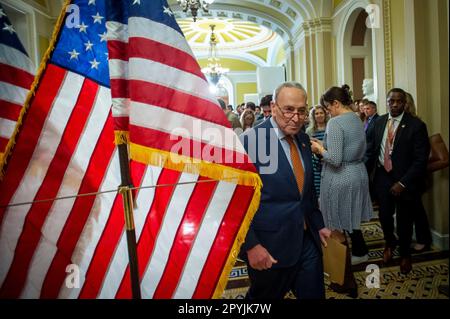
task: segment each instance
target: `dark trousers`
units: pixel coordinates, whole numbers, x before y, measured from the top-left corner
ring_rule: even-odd
[[[400,256],[405,257],[410,256],[410,247],[412,239],[413,223],[413,218],[419,206],[423,207],[420,194],[412,194],[406,190],[399,196],[394,196],[390,193],[390,189],[396,181],[391,174],[386,172],[383,167],[377,167],[374,181],[374,185],[379,201],[379,216],[384,235],[386,246],[393,248],[397,245],[397,240],[394,234],[394,214],[396,214],[397,220],[397,231]]]
[[[348,234],[350,235],[352,246],[351,251],[352,249],[352,255],[360,257],[365,255],[368,254],[368,248],[366,244],[361,230],[353,230],[353,232]]]
[[[416,237],[416,241],[421,244],[427,245],[431,245],[432,241],[432,238],[429,225],[427,214],[423,205],[422,201],[420,201],[420,205],[415,208],[413,217],[414,219],[414,224]]]
[[[309,230],[304,234],[302,254],[299,261],[293,266],[286,268],[273,268],[261,271],[253,269],[248,264],[248,272],[251,285],[245,299],[282,299],[291,289],[298,299],[325,299],[325,294],[322,255],[318,248],[314,242]]]

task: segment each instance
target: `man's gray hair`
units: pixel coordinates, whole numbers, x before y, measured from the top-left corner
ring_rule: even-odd
[[[273,102],[277,102],[276,101],[280,92],[283,88],[296,88],[302,90],[304,93],[306,97],[307,95],[306,91],[304,88],[300,83],[293,81],[288,81],[290,82],[285,82],[278,86],[274,91],[273,98]]]

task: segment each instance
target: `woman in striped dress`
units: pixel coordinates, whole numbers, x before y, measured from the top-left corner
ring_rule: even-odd
[[[310,117],[310,124],[307,129],[306,132],[310,137],[318,140],[323,141],[324,136],[328,118],[327,112],[323,106],[318,105],[311,109],[309,119]],[[321,160],[317,155],[313,154],[312,160],[313,164],[314,184],[318,199],[320,195],[320,185],[322,165]]]

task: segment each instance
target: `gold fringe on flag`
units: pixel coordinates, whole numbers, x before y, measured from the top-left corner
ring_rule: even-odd
[[[7,145],[2,157],[0,157],[0,182],[3,178],[4,174],[4,170],[6,166],[8,160],[14,146],[16,142],[16,138],[22,125],[24,119],[32,100],[34,96],[47,65],[47,63],[55,47],[56,42],[58,38],[62,24],[63,24],[67,8],[70,4],[72,0],[66,0],[63,5],[61,12],[56,22],[52,35],[49,46],[46,51],[41,61],[40,65],[22,108],[16,124],[15,129]]]
[[[132,159],[142,163],[166,168],[188,173],[201,175],[219,181],[221,180],[240,185],[249,186],[260,189],[262,185],[261,179],[258,174],[233,168],[228,166],[209,162],[157,149],[155,149],[132,143],[130,143],[130,154]]]

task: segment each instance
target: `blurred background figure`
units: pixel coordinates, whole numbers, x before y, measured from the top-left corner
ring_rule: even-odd
[[[365,116],[364,129],[366,133],[372,128],[376,119],[378,118],[377,107],[376,103],[372,101],[368,101],[364,106],[364,112]]]
[[[413,221],[416,243],[412,247],[412,253],[420,253],[429,250],[431,247],[432,241],[432,237],[428,219],[428,216],[422,201],[417,205],[417,209],[413,217]],[[414,117],[417,117],[415,102],[413,96],[409,93],[405,91],[406,97],[406,101],[404,111],[410,114]],[[431,150],[427,168],[427,172],[432,172],[432,170],[429,163],[433,161],[433,146],[432,141],[437,146],[436,142],[439,137],[437,135],[430,137],[430,144]],[[438,153],[445,154],[445,151]],[[448,158],[448,150],[447,152],[447,160]],[[443,145],[445,146],[445,142]]]
[[[231,111],[229,107],[227,107],[225,103],[222,99],[218,99],[218,101],[227,118],[231,125],[233,130],[238,129],[242,129],[241,124],[237,115]]]
[[[242,128],[243,132],[245,132],[247,130],[252,128],[255,121],[255,115],[254,111],[250,108],[246,108],[241,115],[240,121]]]
[[[254,113],[256,109],[256,107],[255,103],[251,102],[247,102],[245,105],[245,109],[251,109]]]
[[[255,127],[267,119],[271,117],[271,110],[272,94],[268,94],[261,99],[260,103],[260,107],[262,110],[262,117],[258,120],[257,118],[254,124]]]
[[[366,99],[361,99],[358,105],[358,109],[356,113],[362,122],[365,122],[366,116],[364,112],[364,106],[370,101]]]
[[[416,112],[416,108],[414,99],[410,93],[406,92],[406,97],[405,112],[406,112],[414,116],[417,116]]]
[[[261,111],[261,107],[260,106],[256,106],[255,111],[255,120],[257,121],[262,119],[263,117],[263,115]]]
[[[317,105],[311,109],[309,119],[310,117],[310,122],[309,126],[306,130],[306,132],[310,137],[318,140],[323,141],[328,120],[328,116],[326,111],[324,107],[320,105]],[[314,153],[312,159],[313,163],[314,183],[315,188],[318,199],[320,194],[320,182],[322,167],[321,158]]]

